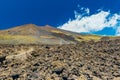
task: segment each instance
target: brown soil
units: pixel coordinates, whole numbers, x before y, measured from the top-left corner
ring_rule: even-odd
[[[77,44],[59,45],[33,45],[35,44],[27,45],[0,45],[0,80],[16,80],[14,79],[23,80],[120,80],[120,39],[117,39],[113,40],[105,40],[97,42],[92,41],[88,42],[82,42]]]

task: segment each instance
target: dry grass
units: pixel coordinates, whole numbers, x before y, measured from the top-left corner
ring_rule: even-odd
[[[30,42],[34,42],[35,40],[36,39],[30,36],[24,36],[16,35],[18,36],[14,36],[13,35],[14,39],[18,39],[18,40],[22,39],[22,40]]]
[[[102,37],[101,36],[93,35],[80,35],[82,36],[77,36],[75,39],[78,41],[91,41],[89,40],[99,41]]]
[[[7,35],[0,35],[0,43],[16,43],[14,44],[19,43],[33,43],[35,40],[36,39],[31,36],[27,36],[17,35],[9,35],[5,34]]]
[[[63,34],[68,36],[72,35],[70,33],[59,31],[61,30],[52,30],[51,32],[59,34]]]
[[[52,36],[40,36],[40,38],[47,38],[50,39],[55,37]]]
[[[0,40],[8,40],[13,39],[13,37],[9,35],[0,35]]]
[[[82,36],[83,39],[87,41],[92,40],[97,41],[101,39],[101,37],[100,36],[92,35],[87,35],[89,36],[85,35],[87,36]]]
[[[53,30],[50,32],[57,33],[64,33],[61,31],[57,30]]]

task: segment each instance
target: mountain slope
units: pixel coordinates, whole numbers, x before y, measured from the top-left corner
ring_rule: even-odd
[[[87,36],[89,35],[83,35],[76,33],[72,32],[59,29],[52,27],[48,25],[44,26],[39,26],[32,24],[28,24],[20,26],[19,26],[9,29],[5,30],[1,30],[0,33],[0,43],[4,43],[9,44],[7,43],[14,44],[19,44],[24,43],[22,44],[32,43],[39,44],[37,43],[46,44],[71,44],[76,43],[80,41],[84,41],[87,40],[85,41],[94,40],[98,40],[102,37],[98,36],[92,35]]]

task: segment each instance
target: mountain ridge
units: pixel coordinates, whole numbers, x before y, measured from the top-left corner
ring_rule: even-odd
[[[1,42],[6,43],[8,43],[12,41],[12,42],[16,41],[16,43],[21,43],[25,44],[27,43],[42,44],[40,43],[47,44],[62,44],[60,43],[65,44],[75,44],[81,41],[96,40],[98,40],[102,37],[98,36],[92,35],[87,36],[89,35],[82,35],[78,33],[73,32],[60,29],[52,27],[53,26],[48,25],[42,26],[38,26],[34,24],[24,24],[26,25],[17,26],[9,29],[3,30],[0,31],[0,36],[1,38],[2,36],[3,40],[0,38],[0,44]],[[28,40],[31,40],[32,38],[32,42]],[[13,42],[12,44],[14,44]],[[8,42],[5,42],[6,41]]]

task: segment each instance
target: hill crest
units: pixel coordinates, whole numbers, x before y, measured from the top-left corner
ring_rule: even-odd
[[[71,32],[69,31],[63,30],[56,28],[53,27],[48,25],[42,26],[38,26],[34,24],[25,24],[25,25],[14,27],[9,29],[3,30],[0,31],[0,41],[1,41],[0,43],[11,43],[12,41],[13,45],[15,43],[24,43],[22,44],[30,43],[34,43],[37,44],[35,43],[51,44],[70,44],[77,43],[83,41],[95,40],[96,41],[100,39],[101,38],[100,36],[90,35],[82,35],[78,33]],[[8,36],[9,34],[9,38]],[[31,41],[32,39],[32,42]]]

